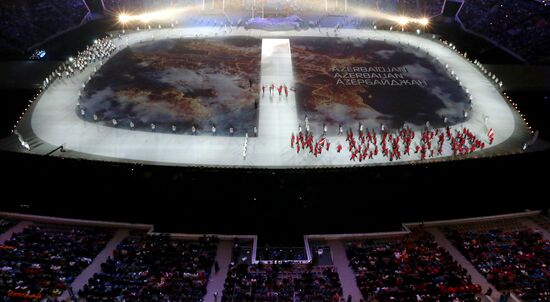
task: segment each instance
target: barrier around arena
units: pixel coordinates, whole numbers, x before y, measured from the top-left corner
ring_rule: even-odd
[[[392,238],[396,238],[403,237],[412,233],[411,229],[422,227],[439,227],[460,224],[478,223],[498,220],[502,220],[522,218],[526,218],[536,216],[543,212],[539,210],[529,210],[522,212],[505,214],[468,218],[443,220],[420,222],[402,223],[402,231],[395,231],[371,233],[343,234],[330,234],[310,235],[306,235],[307,240],[354,240],[369,239]]]
[[[251,263],[256,264],[260,263],[267,264],[289,263],[298,264],[307,264],[312,262],[312,254],[309,242],[311,240],[317,241],[322,240],[353,240],[370,239],[393,238],[400,238],[408,235],[412,233],[411,229],[423,227],[438,227],[462,224],[472,224],[492,221],[534,217],[542,213],[542,210],[527,210],[524,212],[513,213],[469,218],[403,223],[401,230],[397,231],[365,233],[329,234],[320,234],[304,235],[304,246],[306,254],[306,260],[257,260],[258,242],[258,235],[202,234],[180,233],[173,233],[155,232],[153,224],[146,224],[115,222],[65,218],[15,213],[9,212],[0,212],[0,216],[17,220],[50,224],[73,226],[112,228],[140,230],[144,231],[152,235],[169,234],[171,238],[178,240],[195,240],[205,236],[211,236],[219,238],[221,240],[233,240],[236,238],[243,240],[252,241],[252,256]]]
[[[111,228],[132,229],[136,230],[151,231],[154,225],[148,224],[128,223],[91,220],[55,217],[45,216],[27,214],[23,214],[8,212],[0,212],[0,217],[4,217],[22,221],[26,221],[43,223],[50,224],[66,225],[77,226],[92,227]]]

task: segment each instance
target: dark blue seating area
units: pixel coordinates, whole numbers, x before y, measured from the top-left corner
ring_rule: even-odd
[[[513,290],[524,301],[529,302],[550,301],[550,241],[542,239],[542,234],[528,230],[506,230],[497,229],[488,231],[462,231],[454,230],[447,235],[453,243],[472,264],[500,291]]]
[[[476,301],[475,294],[480,292],[481,288],[477,285],[472,283],[469,275],[443,248],[437,245],[429,233],[418,233],[403,239],[353,241],[346,243],[346,250],[350,264],[356,275],[357,285],[366,299],[372,298],[380,302],[395,301]]]
[[[79,293],[79,297],[85,297],[88,302],[101,301],[199,301],[205,295],[209,275],[215,258],[218,240],[214,237],[202,237],[198,240],[176,240],[167,235],[156,235],[136,234],[123,240],[114,252],[114,256],[102,264],[102,271],[94,275]]]
[[[11,0],[0,1],[0,48],[5,49],[24,50],[58,33],[80,24],[85,16],[89,11],[82,0],[23,0],[19,1]]]
[[[550,57],[549,52],[550,46],[550,8],[532,0],[503,1],[501,0],[471,0],[465,2],[459,16],[465,27],[471,30],[491,39],[501,45],[516,53],[528,61],[535,62],[547,61]]]
[[[97,254],[103,249],[112,235],[110,231],[102,229],[74,228],[51,226],[33,226],[26,228],[23,232],[14,234],[11,239],[0,246],[0,297],[2,302],[21,301],[41,301],[42,299],[58,297],[73,281],[92,261]]]
[[[16,221],[11,219],[5,218],[0,218],[0,234],[4,233],[6,231],[12,227],[16,224]]]
[[[233,247],[231,261],[223,289],[222,302],[250,302],[254,301],[263,302],[339,302],[343,295],[339,277],[334,267],[330,266],[296,265],[288,263],[265,265],[261,263],[255,265],[250,263],[249,248],[243,243],[236,240]]]

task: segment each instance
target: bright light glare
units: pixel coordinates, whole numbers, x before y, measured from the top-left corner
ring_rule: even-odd
[[[154,21],[167,21],[172,20],[184,13],[192,9],[192,7],[184,7],[180,8],[172,8],[166,9],[134,15],[130,15],[123,13],[118,16],[119,23],[126,23],[134,21],[140,22],[147,23]]]
[[[130,16],[124,13],[123,13],[118,16],[118,18],[119,22],[124,23],[128,23],[126,22],[130,21]]]
[[[410,22],[409,18],[402,16],[397,19],[398,24],[402,25],[402,26],[406,25]]]
[[[419,18],[413,18],[401,15],[394,15],[375,9],[363,6],[350,6],[350,14],[362,17],[378,19],[383,19],[394,22],[403,27],[411,23],[419,24],[426,27],[429,23],[429,19],[425,17]]]
[[[423,26],[427,26],[429,23],[429,19],[427,18],[411,18],[404,16],[401,16],[397,17],[389,17],[389,19],[397,23],[402,27],[407,25],[411,23],[415,23],[419,24]]]
[[[162,21],[172,21],[176,19],[180,16],[191,11],[201,9],[197,6],[187,6],[185,7],[175,7],[133,15],[126,13],[122,13],[118,15],[118,21],[123,24],[131,22],[141,22],[146,24],[151,22]],[[351,15],[376,19],[383,19],[395,22],[402,27],[404,27],[411,23],[419,24],[425,27],[429,24],[429,19],[425,17],[419,18],[413,18],[401,15],[394,15],[383,12],[379,10],[363,6],[355,6],[349,5],[348,10]],[[323,11],[320,7],[316,10]]]

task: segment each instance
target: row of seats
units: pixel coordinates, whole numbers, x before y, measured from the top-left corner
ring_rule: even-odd
[[[491,39],[521,56],[525,59],[534,63],[538,62],[547,61],[550,57],[548,52],[550,43],[550,9],[542,4],[531,0],[501,1],[503,0],[471,0],[465,1],[461,10],[459,16],[465,27]]]
[[[425,232],[417,232],[404,239],[400,238],[385,240],[373,240],[351,241],[346,243],[346,250],[350,265],[355,273],[357,284],[363,295],[367,300],[374,299],[379,302],[394,301],[476,301],[476,294],[481,293],[481,286],[472,283],[471,278],[467,273],[442,247],[438,246],[431,235]]]
[[[79,297],[85,297],[88,302],[105,301],[198,301],[205,295],[209,275],[215,258],[218,241],[216,237],[203,237],[198,240],[176,240],[167,235],[134,234],[122,241],[114,252],[113,257],[109,258],[102,266],[101,272],[95,274],[79,293]]]
[[[453,230],[448,232],[447,236],[468,260],[500,291],[513,290],[524,302],[550,301],[550,241],[543,239],[542,233],[527,229],[510,231],[499,229],[480,231],[475,230],[465,231]]]
[[[89,302],[104,301],[200,301],[204,298],[210,274],[216,255],[219,238],[204,236],[195,240],[176,239],[165,234],[157,235],[134,231],[119,243],[113,253],[77,295]],[[420,228],[407,236],[372,240],[355,240],[345,242],[346,252],[359,289],[366,301],[478,301],[482,290],[445,249],[438,245],[430,233]],[[107,244],[114,234],[112,229],[40,224],[33,224],[15,234],[0,246],[0,302],[34,301],[58,298]],[[503,220],[450,226],[443,229],[446,237],[475,267],[500,292],[512,291],[525,302],[550,301],[550,241],[544,239],[542,231],[528,229],[530,224],[520,220]],[[252,243],[235,239],[229,269],[226,277],[221,301],[320,301],[341,301],[344,297],[338,273],[333,265],[300,265],[284,262],[277,264],[252,264]],[[2,218],[0,225],[12,227],[17,221]],[[532,219],[546,221],[546,217],[540,216]]]
[[[97,254],[101,251],[112,236],[110,231],[103,229],[96,229],[63,227],[31,226],[26,228],[21,232],[15,234],[0,246],[0,297],[5,298],[0,301],[38,301],[44,298],[59,296],[82,270],[88,266]]]
[[[0,48],[5,49],[24,50],[58,33],[80,24],[85,16],[89,12],[83,0],[5,0],[0,2]]]
[[[265,265],[261,263],[251,264],[248,252],[250,248],[245,243],[235,240],[232,252],[232,258],[224,286],[221,302],[246,301],[271,302],[279,301],[284,302],[328,302],[332,301],[339,302],[342,296],[342,290],[338,274],[333,266],[296,265],[288,263]]]

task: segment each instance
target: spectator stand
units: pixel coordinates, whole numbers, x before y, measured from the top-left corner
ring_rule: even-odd
[[[479,33],[471,30],[466,27],[463,22],[459,19],[458,14],[456,19],[459,23],[461,27],[464,31],[468,33],[476,36],[488,41],[496,47],[500,48],[501,49],[515,58],[524,63],[527,63],[527,60],[516,53],[512,51],[493,39]]]
[[[438,221],[403,223],[400,231],[395,231],[371,233],[347,234],[307,235],[307,239],[314,242],[325,241],[331,243],[331,250],[334,259],[338,258],[341,252],[345,258],[344,264],[340,264],[335,260],[335,264],[341,277],[344,294],[347,297],[346,288],[346,277],[342,277],[345,270],[349,262],[345,253],[343,242],[351,240],[368,240],[393,239],[395,240],[409,236],[417,229],[422,228],[433,234],[433,231],[440,232],[438,228],[457,225],[465,225],[479,223],[492,227],[497,226],[504,226],[511,221],[514,226],[526,227],[520,222],[533,217],[538,217],[541,211],[526,211],[526,212],[480,217],[461,219],[442,220]],[[484,279],[485,281],[483,288],[485,290],[489,287],[489,283],[485,279],[476,269],[471,263],[468,267],[468,262],[460,252],[453,247],[442,233],[441,236],[434,236],[434,240],[442,247],[446,249],[461,266],[467,269],[468,273],[472,276],[472,280],[476,283],[481,284]],[[498,291],[494,290],[493,295],[494,298],[480,297],[484,300],[494,302],[498,301]],[[440,237],[447,240],[447,245],[439,241]],[[451,246],[455,251],[449,250],[447,246]],[[336,247],[341,246],[341,251]]]
[[[92,275],[101,269],[101,265],[112,253],[120,241],[126,237],[130,229],[137,230],[148,231],[152,231],[152,225],[123,223],[115,222],[95,221],[42,216],[12,213],[4,212],[0,212],[0,217],[4,217],[12,221],[19,221],[19,223],[0,236],[0,245],[11,238],[13,234],[21,233],[29,227],[38,227],[52,233],[59,232],[69,232],[73,229],[90,230],[104,230],[110,234],[115,234],[105,237],[108,241],[105,246],[99,249],[99,251],[88,265],[81,270],[79,274],[73,277],[67,289],[60,294],[59,299],[63,301],[70,298],[72,294],[78,292]]]
[[[83,0],[58,0],[14,1],[10,0],[0,2],[0,37],[0,44],[7,49],[16,49],[20,51],[27,51],[63,33],[73,29],[81,25],[85,21],[89,11]]]
[[[251,243],[236,239],[233,246],[232,259],[225,283],[221,302],[245,301],[282,302],[304,302],[339,301],[342,296],[342,292],[338,274],[335,267],[331,265],[323,266],[316,266],[311,263],[307,264],[294,261],[276,260],[269,261],[257,260],[253,262],[249,257],[250,253]]]
[[[236,290],[234,287],[235,285],[233,278],[235,281],[238,275],[237,274],[240,270],[242,266],[247,268],[252,265],[253,259],[253,249],[255,238],[251,240],[246,240],[246,238],[239,237],[234,238],[232,243],[230,263],[229,262],[226,278],[224,278],[223,288],[221,292],[221,301],[232,301]],[[210,302],[207,295],[206,302]],[[218,301],[215,299],[213,300],[216,302]]]
[[[258,241],[256,235],[253,242],[252,259],[252,264],[256,264],[260,263],[267,264],[281,263],[284,262],[294,264],[308,264],[312,262],[312,255],[308,240],[306,236],[304,236],[304,247],[278,247],[268,248],[267,252],[265,248],[261,252],[258,246]]]
[[[503,293],[497,289],[464,253],[452,243],[448,235],[448,230],[457,230],[463,232],[474,230],[481,232],[489,232],[493,230],[520,231],[525,231],[529,229],[537,229],[536,225],[532,223],[532,219],[541,216],[539,211],[528,211],[524,212],[466,219],[460,219],[441,221],[437,221],[422,223],[406,224],[407,228],[412,228],[422,226],[432,233],[439,245],[445,248],[461,265],[467,269],[472,278],[475,283],[482,285],[483,293],[490,287],[492,290],[492,295],[482,297],[488,301],[497,302]],[[512,293],[510,297],[514,302],[523,301],[518,296]]]
[[[550,233],[548,230],[547,225],[546,227],[535,222],[534,219],[542,216],[540,215],[536,216],[535,216],[531,219],[526,219],[521,221],[524,226],[533,231],[541,234],[543,239],[547,241],[550,241]]]
[[[359,301],[364,298],[362,294],[357,285],[355,274],[350,266],[350,262],[347,256],[343,242],[339,240],[331,240],[326,242],[330,249],[331,259],[338,272],[341,281],[343,293],[344,297],[352,296],[352,301]]]
[[[428,228],[427,231],[431,233],[438,245],[444,248],[461,266],[467,270],[472,279],[472,282],[481,286],[483,292],[487,293],[489,289],[492,291],[492,295],[483,295],[483,300],[493,302],[501,296],[501,294],[495,287],[490,284],[487,280],[476,268],[469,260],[465,258],[463,254],[451,243],[439,229],[433,228]]]
[[[334,260],[333,272],[338,272],[339,278],[338,282],[342,281],[343,267],[347,267],[349,260],[345,258],[344,265],[335,260],[340,253],[346,256],[342,240],[360,240],[367,239],[371,240],[392,238],[397,239],[409,236],[420,228],[430,231],[434,236],[437,243],[449,251],[439,239],[437,234],[438,230],[442,237],[446,240],[439,229],[452,228],[459,230],[466,231],[473,229],[486,232],[496,228],[511,231],[525,231],[535,225],[533,221],[540,223],[538,220],[547,221],[547,217],[541,215],[539,210],[519,213],[473,218],[426,222],[404,223],[401,230],[393,232],[358,234],[324,235],[309,235],[304,237],[305,241],[306,260],[297,260],[284,264],[292,273],[305,268],[311,270],[311,265],[307,268],[307,264],[313,262],[316,256],[311,253],[321,249],[324,255],[329,245],[331,255]],[[136,230],[154,235],[160,235],[155,233],[151,225],[108,222],[58,218],[0,212],[0,217],[7,220],[20,222],[10,229],[7,234],[17,228],[23,229],[30,225],[55,225],[59,228],[77,226],[82,228],[99,227],[114,229]],[[260,265],[264,267],[282,266],[275,261],[257,259],[257,236],[238,236],[245,243],[241,245],[239,256],[239,263],[243,263],[249,266]],[[172,239],[195,240],[205,235],[187,234],[172,234]],[[220,264],[220,272],[208,282],[213,283],[215,278],[225,281],[225,277],[229,276],[231,264],[227,264],[228,273],[224,274],[222,260]],[[229,259],[227,250],[233,247],[230,243],[236,237],[232,235],[218,235],[219,239],[226,242],[226,255]],[[209,286],[205,301],[217,301],[214,296],[214,292],[221,293],[219,285],[216,291]],[[341,251],[334,247],[334,243],[340,243]],[[344,296],[347,297],[346,284],[343,284]],[[454,259],[461,262],[458,256],[450,252]],[[331,273],[322,278],[333,280]],[[103,262],[99,259],[94,259],[92,263]],[[220,247],[218,247],[217,260],[220,253]],[[519,299],[513,295],[512,300]],[[467,271],[473,276],[472,270]],[[536,301],[524,299],[524,301]],[[463,256],[457,251],[458,255]],[[231,256],[235,255],[234,251]],[[82,272],[86,271],[86,267]]]
[[[210,275],[210,279],[207,286],[207,293],[204,298],[204,302],[218,302],[223,292],[225,282],[230,266],[237,261],[237,258],[242,259],[239,261],[251,262],[252,248],[252,239],[246,239],[246,237],[241,239],[236,238],[232,240],[220,240],[216,256],[213,273]],[[246,244],[248,242],[248,249],[239,249],[239,254],[233,253],[233,249],[238,247],[242,244]]]
[[[346,242],[346,251],[355,274],[357,283],[364,297],[368,300],[375,299],[382,302],[397,300],[406,300],[414,295],[418,301],[476,301],[481,299],[475,296],[482,291],[479,285],[472,283],[467,271],[454,260],[440,245],[436,243],[432,235],[422,229],[415,229],[412,233],[402,238],[391,238],[368,240],[350,241]]]
[[[442,15],[446,4],[447,0],[419,0],[419,2],[420,8],[423,13],[423,15],[432,18]]]
[[[507,52],[521,61],[534,63],[539,62],[543,62],[548,60],[548,50],[547,46],[550,39],[550,35],[549,30],[550,24],[549,20],[550,12],[541,4],[531,0],[522,0],[506,2],[491,0],[473,0],[469,1],[464,1],[458,12],[456,19],[465,31],[480,37],[488,41]]]
[[[215,262],[217,262],[219,267],[219,271],[215,273],[215,267],[211,268],[213,273],[209,273],[209,278],[207,286],[207,291],[204,297],[204,302],[219,302],[222,296],[225,281],[229,271],[232,266],[232,263],[236,262],[238,257],[240,263],[245,263],[249,265],[254,261],[254,247],[257,246],[257,236],[253,235],[233,235],[209,234],[205,236],[214,236],[218,238],[219,242],[216,254]],[[183,240],[195,240],[206,235],[200,234],[193,234],[175,233],[170,235],[172,239]],[[235,252],[236,248],[240,251],[237,258]],[[154,235],[158,235],[162,233],[150,232]],[[234,246],[236,242],[240,243],[237,247]]]
[[[56,299],[70,288],[75,279],[92,261],[99,252],[104,249],[107,242],[112,235],[111,230],[94,227],[79,227],[55,224],[34,223],[21,231],[12,235],[11,239],[7,240],[0,248],[0,278],[2,282],[0,289],[0,295],[15,300],[19,299],[28,300]]]
[[[134,233],[118,246],[114,255],[116,261],[108,260],[102,265],[103,271],[95,275],[81,292],[80,296],[85,297],[88,302],[99,301],[119,297],[133,297],[140,300],[144,295],[153,301],[159,301],[160,297],[166,296],[175,301],[198,301],[202,299],[207,302],[219,301],[229,264],[231,255],[231,241],[236,235],[194,234],[186,234],[180,233],[168,234],[151,231],[147,233]],[[241,236],[252,242],[256,236]],[[204,243],[212,239],[217,239],[209,243]],[[104,289],[109,291],[107,295],[104,294]],[[215,262],[220,270],[216,270]]]
[[[501,293],[509,292],[514,301],[547,301],[550,297],[550,269],[548,265],[550,261],[550,244],[547,231],[540,228],[529,219],[513,219],[511,220],[498,220],[494,222],[484,222],[464,224],[446,227],[445,232],[452,243],[485,277]]]
[[[27,227],[33,224],[27,221],[18,221],[14,219],[8,218],[0,218],[0,224],[2,225],[2,229],[0,232],[0,245],[1,245],[6,241],[10,239],[14,233],[18,233],[22,231]]]
[[[114,251],[113,256],[101,265],[101,271],[93,275],[88,282],[78,294],[89,302],[110,300],[151,301],[200,301],[206,294],[206,288],[214,261],[218,242],[216,237],[208,236],[202,236],[196,240],[175,239],[168,234],[155,234],[139,232],[135,232],[121,242]]]
[[[338,273],[331,260],[323,260],[323,263],[315,263],[316,256],[311,255],[309,242],[305,242],[305,248],[258,248],[256,238],[241,238],[234,238],[231,260],[223,291],[222,301],[305,301],[334,301],[343,297]],[[324,242],[314,246],[324,251],[330,259],[330,250]],[[312,260],[303,260],[308,257]],[[305,250],[309,256],[305,256]]]
[[[331,247],[329,242],[325,241],[310,241],[309,244],[311,250],[312,256],[312,263],[315,265],[334,265]]]
[[[17,222],[18,221],[7,218],[1,218],[0,216],[0,234],[1,234],[5,232],[17,224]]]
[[[549,217],[542,214],[540,215],[539,215],[531,217],[531,220],[539,226],[544,229],[548,232],[550,232],[550,217]]]

